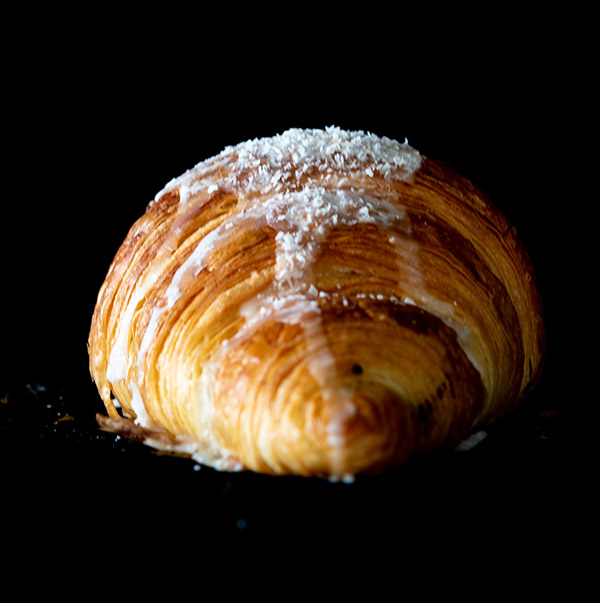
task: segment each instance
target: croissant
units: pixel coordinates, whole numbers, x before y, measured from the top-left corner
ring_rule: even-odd
[[[540,297],[529,258],[510,223],[473,183],[404,143],[365,132],[329,129],[291,129],[279,135],[233,145],[168,183],[133,226],[118,251],[98,295],[89,337],[90,372],[108,413],[97,418],[102,426],[220,470],[315,476],[338,480],[382,472],[419,454],[455,448],[470,435],[513,410],[539,377],[544,353],[544,328]]]

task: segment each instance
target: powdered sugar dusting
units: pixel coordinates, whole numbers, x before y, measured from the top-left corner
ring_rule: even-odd
[[[187,204],[193,195],[201,191],[209,194],[221,189],[238,194],[240,211],[207,236],[177,273],[168,291],[168,302],[171,307],[179,295],[178,285],[182,275],[192,267],[198,271],[206,267],[209,253],[227,237],[227,230],[244,221],[253,223],[256,228],[266,224],[277,231],[277,268],[275,280],[288,293],[297,294],[299,286],[311,287],[306,277],[321,240],[335,226],[361,223],[390,224],[403,217],[401,208],[377,196],[375,192],[353,187],[352,178],[359,177],[364,185],[364,174],[392,179],[409,180],[422,163],[421,155],[407,144],[361,131],[348,131],[332,126],[325,129],[291,129],[278,136],[251,140],[227,147],[217,156],[201,163],[178,179],[173,180],[156,198],[178,187],[181,204]],[[215,169],[223,167],[227,169],[215,179]]]
[[[279,189],[292,179],[299,180],[299,176],[315,168],[321,172],[330,173],[334,170],[351,173],[366,170],[367,175],[372,175],[378,172],[385,178],[404,178],[412,174],[421,166],[421,155],[407,144],[361,131],[345,131],[333,126],[323,130],[315,129],[291,129],[278,136],[248,141],[224,150],[236,155],[242,167],[260,168],[257,178],[263,185],[268,184]],[[269,163],[268,177],[260,171],[261,158]]]
[[[245,194],[279,192],[302,185],[305,176],[316,172],[326,179],[339,180],[338,184],[343,186],[345,177],[356,175],[378,176],[388,179],[409,180],[421,166],[422,158],[419,152],[410,146],[406,140],[402,143],[392,139],[361,131],[346,131],[334,126],[323,129],[290,129],[277,136],[250,140],[226,148],[219,154],[198,164],[178,178],[174,179],[155,197],[156,201],[166,193],[179,188],[180,200],[185,203],[199,191],[213,192],[219,188],[242,190]],[[225,176],[219,176],[217,182],[213,179],[218,168],[226,166],[230,172]]]
[[[361,223],[373,223],[384,227],[393,225],[404,217],[403,210],[363,192],[352,190],[329,189],[311,184],[301,190],[275,194],[263,203],[245,211],[250,215],[262,215],[266,224],[276,231],[276,271],[271,287],[251,302],[257,317],[273,316],[281,306],[274,301],[293,297],[294,306],[298,308],[298,296],[306,300],[306,308],[312,312],[317,298],[320,294],[313,282],[311,269],[322,242],[333,227],[340,226],[351,226]],[[245,307],[245,316],[250,322],[254,319]],[[289,313],[285,303],[286,313],[289,321]]]

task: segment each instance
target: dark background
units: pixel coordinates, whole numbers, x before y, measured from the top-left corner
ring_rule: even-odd
[[[585,316],[593,309],[584,301],[582,229],[589,217],[588,198],[581,192],[583,155],[580,144],[589,131],[586,35],[576,35],[586,17],[530,14],[454,16],[433,12],[419,17],[360,14],[346,24],[335,15],[302,12],[295,28],[287,17],[270,23],[255,14],[154,16],[152,23],[121,15],[80,14],[76,26],[66,25],[66,15],[36,13],[35,24],[15,23],[22,35],[5,71],[5,145],[2,251],[0,418],[5,515],[31,528],[25,542],[40,545],[42,533],[83,545],[107,535],[129,545],[143,537],[248,539],[280,538],[289,543],[307,537],[321,552],[331,537],[352,539],[360,533],[377,549],[381,541],[403,542],[402,549],[443,558],[510,546],[513,572],[542,557],[546,581],[578,551],[593,529],[590,448],[592,387],[586,378],[584,338],[596,325]],[[420,461],[381,477],[346,485],[244,474],[220,474],[99,431],[93,417],[103,409],[87,370],[86,340],[96,295],[119,244],[149,201],[172,178],[230,144],[279,133],[290,127],[324,127],[330,125],[404,139],[424,154],[447,163],[479,185],[513,221],[532,258],[543,297],[547,323],[548,352],[543,379],[521,410],[498,425],[473,452]]]

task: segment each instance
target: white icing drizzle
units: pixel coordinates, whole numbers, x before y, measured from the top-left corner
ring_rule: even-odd
[[[136,423],[143,427],[150,428],[155,427],[147,412],[143,399],[136,385],[133,380],[130,380],[129,385],[132,397],[131,398],[131,406],[136,416]]]
[[[107,380],[111,383],[117,383],[123,380],[127,377],[128,363],[128,345],[130,333],[131,322],[138,307],[148,292],[156,282],[158,278],[157,273],[150,273],[144,277],[142,281],[138,286],[134,294],[127,304],[118,324],[117,331],[117,336],[110,353],[106,376]]]
[[[154,309],[141,342],[137,365],[141,367],[158,326],[161,314],[174,306],[180,298],[183,278],[210,268],[211,254],[237,236],[240,228],[260,228],[266,225],[275,231],[276,255],[275,275],[270,286],[239,309],[246,321],[241,331],[219,349],[213,358],[215,363],[238,340],[263,321],[270,320],[303,325],[307,340],[314,348],[310,368],[332,405],[331,419],[327,429],[335,473],[344,461],[336,456],[344,448],[343,424],[356,410],[351,401],[352,393],[329,387],[335,380],[335,363],[322,334],[318,298],[327,293],[318,291],[313,281],[311,269],[321,243],[334,226],[370,223],[386,229],[398,224],[407,217],[401,207],[389,201],[378,196],[376,186],[370,187],[363,175],[376,176],[385,180],[410,180],[421,164],[421,155],[407,144],[363,132],[346,132],[334,126],[321,130],[292,129],[274,137],[248,141],[226,149],[214,158],[205,161],[169,183],[155,198],[153,203],[169,192],[178,190],[181,207],[192,203],[196,195],[209,195],[220,189],[237,194],[238,210],[204,237],[175,274],[166,291],[164,305]],[[151,278],[137,290],[127,309],[109,363],[109,381],[125,379],[127,363],[127,339],[133,312],[153,284]],[[141,397],[134,385],[136,414],[144,418]],[[212,367],[207,367],[201,378],[201,389],[205,390]],[[224,167],[224,175],[215,176],[219,167]],[[211,407],[209,395],[205,393],[207,409]],[[205,409],[202,413],[204,421],[209,420]]]
[[[487,432],[481,430],[472,434],[460,443],[455,449],[456,452],[464,452],[470,450],[476,446],[487,437]]]

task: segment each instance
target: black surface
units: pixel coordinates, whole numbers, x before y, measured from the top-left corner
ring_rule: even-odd
[[[366,536],[377,547],[388,539],[424,556],[511,546],[513,560],[546,559],[546,568],[565,565],[594,531],[595,467],[591,460],[593,429],[589,406],[597,395],[585,378],[583,336],[590,330],[589,305],[578,300],[580,224],[570,222],[576,203],[573,148],[585,122],[585,105],[571,103],[578,80],[556,39],[538,28],[513,27],[508,41],[464,32],[458,49],[450,35],[426,58],[431,37],[405,45],[388,31],[383,47],[376,32],[357,64],[346,36],[312,37],[313,55],[299,37],[232,42],[233,59],[207,42],[176,56],[163,57],[158,45],[146,40],[130,45],[126,33],[109,27],[112,43],[104,35],[75,32],[38,53],[36,62],[12,73],[11,118],[21,127],[11,144],[9,199],[14,213],[3,223],[2,356],[0,420],[3,516],[28,530],[26,542],[41,543],[40,535],[82,542],[101,539],[131,547],[150,534],[189,539],[205,537],[311,539],[322,554],[336,537]],[[515,224],[534,262],[547,318],[548,356],[542,381],[519,412],[496,426],[471,452],[424,459],[377,478],[362,478],[351,484],[217,472],[99,431],[94,418],[103,408],[87,372],[86,339],[95,298],[111,260],[133,221],[167,181],[229,144],[280,132],[289,127],[323,127],[331,124],[407,140],[424,154],[444,161],[479,184]],[[273,63],[273,46],[291,51],[275,53],[281,61]],[[83,54],[85,67],[74,59]]]

